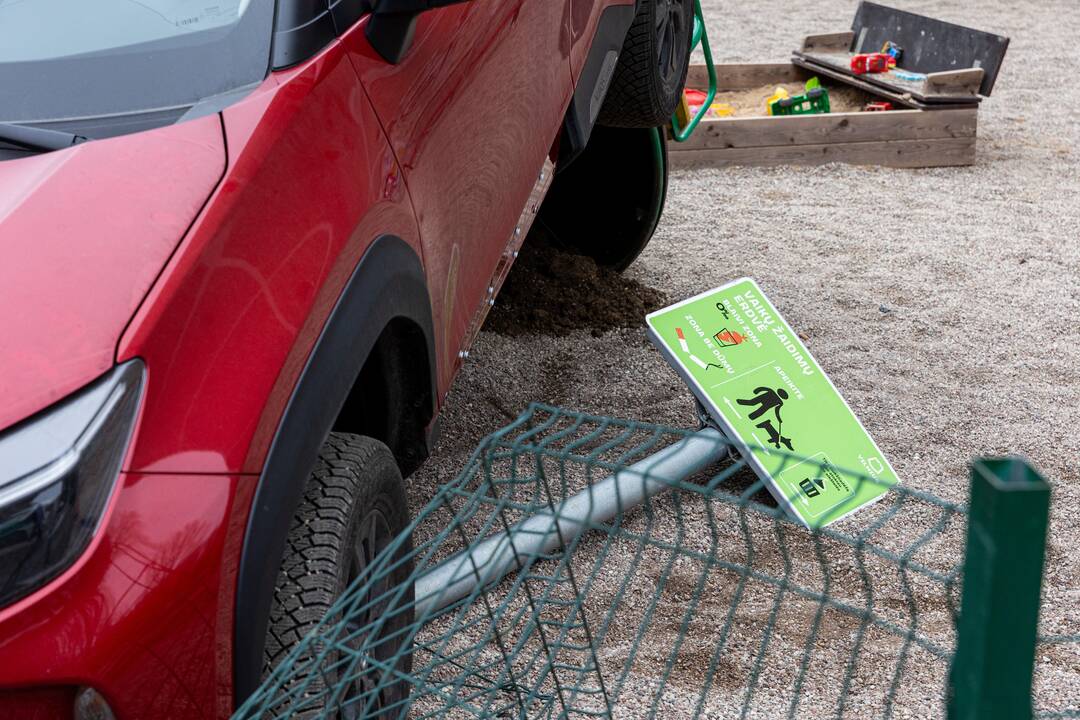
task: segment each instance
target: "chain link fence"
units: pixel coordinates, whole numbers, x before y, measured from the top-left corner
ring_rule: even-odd
[[[443,487],[335,605],[319,627],[301,643],[236,714],[236,718],[911,718],[1018,718],[1031,708],[1031,675],[1049,492],[1043,480],[1017,459],[975,464],[970,508],[898,485],[875,504],[828,528],[811,530],[791,522],[734,449],[712,429],[696,433],[536,406],[483,442],[455,481]],[[1035,699],[1038,717],[1080,717],[1080,700],[1049,685]],[[1080,636],[1040,637],[1037,653],[1061,655],[1065,674],[1080,675]],[[813,460],[791,455],[783,468],[801,466],[811,480],[826,470]],[[680,476],[669,467],[674,454],[696,457]],[[854,487],[872,478],[847,472],[843,481]],[[358,617],[379,618],[361,627],[349,619]]]

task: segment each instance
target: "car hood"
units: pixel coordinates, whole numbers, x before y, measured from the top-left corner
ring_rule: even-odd
[[[113,363],[119,337],[184,234],[219,181],[225,169],[226,155],[219,116],[213,115],[146,132],[86,143],[67,149],[0,163],[0,428],[4,428],[41,409],[105,372]]]

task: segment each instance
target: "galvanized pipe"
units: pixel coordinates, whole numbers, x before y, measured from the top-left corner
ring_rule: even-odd
[[[491,536],[470,550],[459,552],[416,579],[414,618],[423,619],[473,592],[476,587],[493,584],[534,556],[549,553],[583,534],[590,524],[610,521],[618,512],[628,510],[726,456],[729,447],[718,430],[708,427],[643,459],[566,499],[553,510],[546,510],[516,524],[508,530]]]

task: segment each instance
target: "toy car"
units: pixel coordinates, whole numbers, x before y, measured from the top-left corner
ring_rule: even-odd
[[[0,718],[226,718],[327,611],[348,583],[410,522],[403,479],[425,459],[437,435],[439,409],[537,213],[572,248],[618,270],[648,243],[662,210],[668,170],[663,133],[686,79],[692,21],[654,0],[605,0],[569,5],[549,0],[324,2],[264,0],[210,6],[193,0],[147,5],[60,0],[46,4],[0,4],[0,289]],[[390,696],[366,708],[383,718]],[[400,618],[384,624],[392,646]]]
[[[875,101],[873,102],[869,102],[864,106],[864,111],[873,112],[890,111],[894,109],[891,102],[883,101]]]
[[[888,56],[889,67],[895,67],[903,54],[903,48],[892,41],[885,41],[880,52]]]
[[[888,72],[890,57],[882,53],[865,53],[855,55],[851,58],[850,65],[851,70],[855,75],[881,73]]]

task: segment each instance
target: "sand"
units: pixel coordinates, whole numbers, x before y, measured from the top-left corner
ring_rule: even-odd
[[[651,244],[619,281],[598,277],[596,289],[640,294],[635,303],[648,304],[659,296],[675,301],[744,275],[753,276],[797,330],[885,452],[906,485],[954,501],[965,501],[971,457],[1022,453],[1051,480],[1054,491],[1042,619],[1043,633],[1080,633],[1080,437],[1078,433],[1080,318],[1080,169],[1078,162],[1080,89],[1070,80],[1080,31],[1080,9],[1073,0],[969,3],[924,0],[901,7],[1013,37],[993,98],[986,101],[980,113],[978,162],[970,168],[916,170],[846,167],[707,170],[673,175],[664,217]],[[434,455],[409,482],[414,509],[457,474],[477,442],[536,400],[590,412],[684,427],[695,424],[690,394],[647,342],[642,328],[617,315],[599,323],[582,316],[580,330],[523,321],[504,300],[471,352],[443,410],[443,437]],[[786,58],[804,34],[848,28],[856,4],[850,0],[795,4],[771,0],[750,4],[703,0],[717,61],[775,61]],[[1080,651],[1074,646],[1039,651],[1036,702],[1041,709],[1080,708]],[[928,664],[911,673],[893,717],[941,717],[942,668]],[[790,659],[770,657],[760,717],[784,715]],[[533,298],[536,307],[558,309],[559,293],[581,284],[569,277],[562,290],[550,277]],[[820,685],[838,684],[847,649],[830,658],[825,647]],[[706,717],[739,717],[739,705],[717,700]],[[881,578],[881,600],[898,602],[902,592],[894,579]],[[844,717],[876,717],[881,708],[849,708]],[[933,549],[944,558],[959,553],[958,540]],[[639,677],[642,703],[648,704],[648,677]],[[914,515],[910,538],[925,530]],[[516,319],[513,335],[499,316]],[[865,658],[865,674],[872,674],[875,659]],[[683,717],[686,711],[673,709],[665,717]],[[618,715],[636,716],[631,706]]]
[[[758,117],[767,115],[766,100],[775,93],[777,88],[782,88],[788,92],[789,96],[796,96],[806,92],[804,85],[800,83],[780,83],[746,90],[717,92],[714,102],[728,105],[732,111],[730,117]],[[867,102],[881,99],[854,88],[832,85],[829,87],[830,111],[834,113],[841,112],[858,112],[863,110]]]

